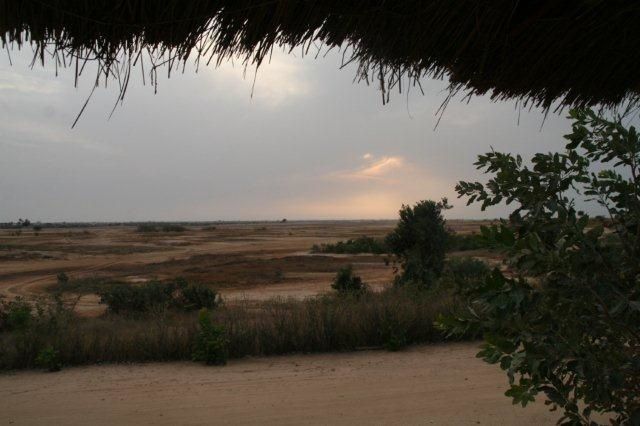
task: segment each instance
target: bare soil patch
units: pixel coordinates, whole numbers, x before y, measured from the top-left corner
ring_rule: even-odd
[[[260,300],[275,296],[294,297],[305,297],[329,291],[336,272],[345,264],[352,264],[356,273],[375,289],[391,283],[394,268],[386,262],[386,255],[311,255],[310,250],[314,244],[331,243],[365,235],[377,238],[384,237],[395,225],[395,221],[321,221],[256,224],[247,223],[219,224],[214,227],[190,226],[183,232],[160,232],[146,233],[136,232],[135,226],[115,226],[95,227],[88,230],[46,229],[38,235],[27,231],[19,236],[13,235],[11,230],[0,230],[0,295],[35,297],[42,294],[55,282],[57,273],[64,272],[73,278],[106,278],[133,283],[156,279],[171,279],[179,276],[213,286],[229,299],[243,298]],[[458,233],[476,232],[483,221],[450,221],[449,225]],[[102,312],[102,307],[97,305],[98,298],[83,296],[79,312],[95,314]]]

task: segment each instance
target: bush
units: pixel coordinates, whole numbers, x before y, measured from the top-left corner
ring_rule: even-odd
[[[467,257],[461,258],[453,258],[447,261],[442,280],[451,282],[458,293],[465,292],[471,288],[476,287],[482,284],[490,274],[491,270],[487,264],[483,261]]]
[[[398,351],[404,348],[408,345],[407,330],[407,326],[392,318],[390,318],[383,322],[381,332],[381,336],[385,349],[394,352]]]
[[[56,372],[62,370],[62,363],[60,359],[60,353],[51,346],[49,346],[40,351],[37,356],[35,361],[38,366],[46,369],[50,372]]]
[[[217,295],[215,291],[206,286],[198,284],[190,284],[180,279],[175,282],[160,282],[154,281],[141,285],[119,284],[112,285],[98,292],[101,298],[100,303],[106,304],[110,313],[139,313],[148,312],[157,308],[177,308],[187,310],[195,310],[203,308],[215,308]]]
[[[480,236],[474,233],[468,234],[459,234],[452,232],[448,235],[447,251],[467,251],[493,248],[493,246]]]
[[[100,292],[100,303],[107,305],[110,312],[114,313],[129,312],[146,312],[155,307],[162,306],[167,307],[173,299],[173,294],[175,290],[175,285],[171,283],[150,282],[139,286],[125,284],[115,285]]]
[[[448,238],[446,223],[442,215],[443,210],[450,208],[445,198],[441,202],[427,201],[421,201],[412,207],[403,205],[400,211],[400,220],[394,231],[388,235],[385,241],[391,252],[400,262],[402,270],[401,274],[396,277],[396,284],[416,283],[429,288],[441,274],[444,267],[445,255]]]
[[[63,286],[69,283],[69,279],[68,275],[64,272],[61,272],[57,274],[56,279],[59,286]]]
[[[141,224],[137,226],[136,231],[136,232],[143,233],[151,233],[158,232],[158,229],[156,225],[152,224]]]
[[[362,236],[355,239],[350,239],[346,241],[340,241],[334,244],[328,243],[330,244],[313,245],[311,251],[313,253],[324,253],[347,254],[358,254],[362,253],[383,254],[388,252],[388,248],[383,240],[366,236]]]
[[[521,157],[492,151],[480,156],[476,166],[494,175],[486,185],[476,182],[460,182],[456,188],[459,194],[482,204],[483,209],[508,200],[516,205],[508,227],[506,223],[482,230],[502,246],[519,278],[506,277],[496,269],[480,286],[470,287],[466,293],[468,315],[441,318],[440,325],[451,333],[479,331],[485,334],[483,349],[478,355],[488,362],[498,364],[507,372],[511,388],[505,393],[524,406],[542,392],[553,407],[564,409],[563,424],[592,424],[592,412],[611,417],[611,424],[640,424],[640,235],[640,139],[635,127],[624,127],[621,116],[609,121],[588,110],[575,110],[570,113],[574,121],[564,153],[537,154],[531,159],[532,167],[524,165]],[[605,240],[603,224],[594,224],[586,214],[576,210],[576,203],[566,193],[584,194],[586,203],[594,201],[611,216],[610,225],[616,230]]]
[[[359,293],[363,292],[367,290],[366,284],[364,284],[359,276],[353,274],[353,270],[351,264],[342,268],[337,274],[332,285],[333,289],[340,293],[347,294],[352,294]]]
[[[210,309],[215,307],[217,302],[217,293],[207,286],[195,284],[187,284],[180,287],[181,297],[180,305],[183,309],[190,310],[198,310],[204,308]]]
[[[11,302],[1,301],[0,306],[0,331],[11,330],[23,330],[27,328],[32,318],[33,307],[21,297],[18,297]]]
[[[167,224],[162,226],[162,228],[161,228],[163,232],[184,232],[187,230],[184,226],[173,224]]]
[[[195,347],[192,358],[196,362],[204,362],[208,365],[226,365],[229,356],[228,345],[229,343],[224,328],[212,323],[211,315],[207,309],[202,309],[199,313],[198,321],[199,325],[199,332],[196,338]]]

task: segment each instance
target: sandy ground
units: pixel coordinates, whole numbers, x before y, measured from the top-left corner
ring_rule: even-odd
[[[263,300],[278,296],[303,298],[329,291],[337,270],[348,264],[353,265],[355,271],[374,291],[387,285],[393,280],[393,266],[385,262],[386,255],[315,255],[309,252],[313,245],[339,241],[364,235],[381,238],[395,227],[395,221],[308,221],[310,222],[217,224],[213,230],[203,226],[189,226],[184,233],[139,233],[134,226],[111,226],[64,229],[46,229],[38,235],[28,229],[16,236],[14,230],[0,230],[0,296],[11,298],[18,296],[32,298],[45,293],[47,288],[55,283],[57,273],[64,272],[72,278],[106,278],[135,283],[156,279],[171,279],[180,276],[192,281],[210,285],[231,301],[236,299]],[[99,315],[105,311],[96,294],[84,294],[75,308],[80,314],[90,316]],[[478,231],[481,221],[450,221],[449,225],[457,232],[464,233]]]
[[[552,425],[558,417],[541,402],[523,408],[513,405],[503,394],[506,387],[506,376],[495,366],[488,365],[475,358],[476,344],[457,343],[444,345],[422,346],[397,353],[378,351],[338,354],[284,356],[233,361],[226,367],[206,367],[191,363],[97,366],[66,369],[59,373],[21,372],[0,375],[0,424],[28,425],[34,424],[79,425],[148,424],[176,425],[215,424],[338,424],[503,425]]]

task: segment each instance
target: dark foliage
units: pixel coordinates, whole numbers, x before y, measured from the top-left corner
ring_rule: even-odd
[[[542,392],[550,404],[564,410],[563,424],[592,424],[592,412],[613,415],[615,424],[640,424],[640,139],[635,128],[624,126],[621,116],[609,121],[590,111],[576,110],[570,114],[574,122],[564,153],[535,154],[530,168],[519,157],[493,151],[481,156],[475,165],[493,175],[486,185],[476,182],[460,182],[456,191],[487,208],[504,201],[516,204],[509,225],[494,226],[483,231],[506,250],[511,266],[521,276],[510,278],[496,270],[480,285],[467,288],[468,314],[460,317],[442,319],[441,326],[452,332],[483,331],[485,336],[485,344],[480,356],[490,363],[497,363],[507,372],[511,385],[506,394],[524,406]],[[576,208],[575,202],[566,194],[571,190],[608,212],[612,232],[605,238],[603,224],[596,224]]]
[[[384,239],[378,239],[366,236],[362,236],[355,239],[351,239],[344,241],[340,241],[336,243],[331,243],[318,245],[314,245],[311,249],[312,253],[324,253],[347,254],[358,254],[362,253],[383,254],[388,252],[388,248],[385,243]]]
[[[396,279],[396,284],[400,285],[409,283],[429,288],[441,274],[444,267],[445,255],[448,238],[446,223],[442,215],[443,210],[450,208],[445,198],[440,202],[430,201],[421,201],[412,207],[403,205],[399,213],[400,218],[395,230],[388,235],[385,241],[391,253],[399,260],[402,270]]]
[[[490,274],[491,270],[487,264],[483,261],[467,257],[462,258],[452,258],[448,260],[444,268],[443,279],[449,283],[453,284],[455,290],[457,294],[464,293],[482,284]]]
[[[361,278],[353,273],[353,269],[351,265],[348,265],[339,270],[332,284],[333,289],[340,293],[347,294],[354,294],[361,293],[367,290],[367,286],[362,282]]]
[[[199,331],[196,337],[195,346],[192,358],[195,361],[204,362],[208,365],[226,365],[229,355],[229,342],[224,328],[218,325],[213,324],[209,311],[204,309],[199,312],[198,322],[199,326]]]
[[[161,282],[153,281],[142,285],[118,284],[110,286],[99,292],[100,302],[107,305],[110,312],[115,313],[137,313],[148,312],[155,308],[176,308],[188,310],[195,310],[203,308],[213,308],[216,304],[216,292],[205,285],[190,284],[180,279],[175,282]]]

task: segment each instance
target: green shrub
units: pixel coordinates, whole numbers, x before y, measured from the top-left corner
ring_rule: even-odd
[[[441,274],[444,267],[445,255],[448,238],[448,232],[442,212],[450,207],[445,198],[441,202],[427,201],[421,201],[412,207],[403,205],[400,211],[400,220],[394,231],[388,235],[385,241],[390,251],[399,261],[402,269],[400,274],[396,276],[396,284],[401,285],[409,282],[416,283],[428,288],[434,283]]]
[[[57,274],[56,279],[59,286],[63,286],[68,284],[69,280],[69,279],[68,275],[64,272],[61,272]]]
[[[198,310],[204,308],[214,308],[217,303],[217,293],[212,289],[204,285],[192,284],[188,284],[180,287],[181,298],[180,303],[181,307],[187,310]]]
[[[447,247],[447,251],[467,251],[493,248],[493,246],[480,236],[474,233],[468,234],[460,234],[452,232],[448,235]]]
[[[331,243],[318,245],[316,244],[312,246],[311,252],[316,253],[354,254],[366,253],[379,254],[388,253],[388,248],[383,239],[377,239],[366,236],[362,236],[355,239],[350,239],[346,241],[340,241],[334,244]]]
[[[195,345],[192,357],[193,361],[204,362],[208,365],[226,365],[229,354],[228,346],[229,344],[224,327],[212,323],[211,314],[207,309],[202,309],[199,313],[198,319],[199,327],[199,331],[196,337]]]
[[[190,284],[183,280],[179,279],[175,282],[162,282],[154,281],[140,285],[120,284],[111,285],[100,291],[100,303],[106,304],[110,313],[139,313],[148,312],[158,308],[175,308],[187,310],[196,310],[202,308],[215,308],[217,295],[215,291],[206,286],[198,284]]]
[[[157,306],[168,306],[172,300],[175,289],[175,285],[171,283],[150,282],[137,286],[125,284],[115,285],[100,292],[100,303],[107,305],[110,312],[114,313],[129,312],[146,312]]]
[[[367,286],[362,282],[361,278],[353,273],[353,269],[351,265],[347,265],[339,270],[332,284],[333,289],[340,293],[347,294],[361,293],[367,290]]]
[[[187,230],[186,227],[180,225],[172,224],[167,224],[162,226],[162,228],[161,228],[163,232],[184,232]]]
[[[136,232],[145,233],[151,233],[158,232],[158,229],[156,225],[152,224],[141,224],[137,226]]]
[[[0,304],[0,331],[11,330],[23,330],[27,328],[33,317],[33,309],[31,305],[21,297],[18,297],[11,302],[2,301]]]
[[[35,361],[38,366],[42,368],[46,368],[50,372],[56,372],[62,370],[62,363],[60,357],[60,352],[56,350],[51,346],[48,346],[40,351],[37,356]]]
[[[389,320],[384,323],[383,324],[381,332],[384,347],[389,351],[395,352],[404,348],[408,345],[407,330],[404,325],[395,321]]]
[[[468,257],[461,258],[451,258],[446,263],[443,275],[443,280],[451,282],[458,293],[466,291],[470,288],[482,285],[491,272],[489,266],[483,261]]]

